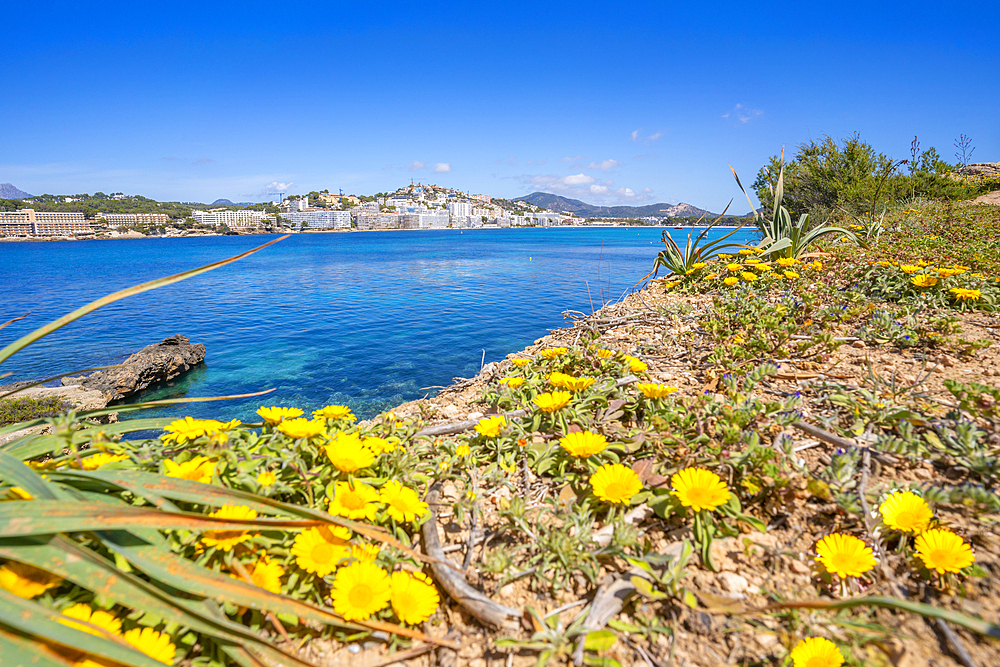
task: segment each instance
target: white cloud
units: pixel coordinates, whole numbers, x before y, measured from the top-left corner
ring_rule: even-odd
[[[548,162],[548,159],[542,159],[540,160],[527,160],[526,163],[528,165],[542,165]]]
[[[280,192],[284,193],[289,191],[293,187],[294,183],[290,182],[286,183],[274,181],[265,186],[265,190],[269,192]]]
[[[633,131],[630,136],[630,141],[635,142],[640,141],[646,145],[651,145],[665,134],[662,132],[656,132],[644,137],[641,135],[642,131],[641,128]]]
[[[625,187],[621,187],[616,190],[616,194],[620,196],[628,199],[632,199],[636,197],[635,193],[632,189]]]
[[[591,177],[582,173],[563,177],[560,181],[566,185],[583,185],[593,183],[597,180],[592,177]]]
[[[580,160],[584,156],[576,156],[572,157],[565,157],[561,158],[561,161],[566,162],[574,162]]]
[[[433,169],[433,173],[446,173],[451,172],[451,167],[450,163],[436,163]]]
[[[425,168],[426,164],[422,162],[416,160],[407,164],[406,167],[409,171],[416,171]]]
[[[763,111],[755,108],[745,108],[741,103],[737,103],[734,108],[721,116],[723,118],[732,118],[735,125],[745,124],[764,114]]]
[[[590,192],[595,195],[602,195],[606,193],[610,189],[606,186],[593,184],[589,188]]]
[[[613,168],[620,165],[621,163],[613,159],[606,159],[599,163],[591,162],[589,166],[590,169],[599,169],[603,171]]]

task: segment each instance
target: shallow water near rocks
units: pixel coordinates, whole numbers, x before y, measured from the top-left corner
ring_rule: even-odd
[[[142,412],[142,417],[187,415],[256,421],[255,410],[262,404],[295,406],[310,411],[331,403],[347,404],[361,419],[435,391],[424,388],[450,384],[454,378],[475,376],[483,362],[499,360],[565,323],[563,310],[589,312],[629,291],[651,268],[660,244],[660,227],[627,228],[403,231],[372,233],[297,234],[236,263],[183,282],[114,303],[50,335],[0,365],[0,373],[12,373],[0,383],[42,378],[72,370],[117,363],[142,347],[177,333],[207,346],[206,363],[173,385],[142,397],[231,395],[276,388],[268,397],[166,407]],[[0,243],[0,284],[3,288],[2,322],[30,312],[31,316],[0,331],[2,345],[88,302],[119,289],[223,259],[271,240],[270,235],[78,242]],[[752,233],[742,230],[729,240],[747,242]],[[683,245],[689,230],[672,230],[675,239]],[[709,239],[728,233],[712,230]]]

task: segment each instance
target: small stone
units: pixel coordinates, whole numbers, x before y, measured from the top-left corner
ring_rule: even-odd
[[[467,663],[469,667],[487,667],[487,663],[485,659],[481,658],[476,658],[471,660]]]
[[[856,340],[851,343],[852,348],[862,349],[866,348],[866,346],[865,342],[860,340]]]
[[[511,598],[514,594],[515,588],[513,583],[508,583],[499,589],[499,597],[504,598]]]
[[[441,413],[445,418],[452,419],[458,416],[460,411],[458,407],[454,405],[449,404],[441,408]]]
[[[932,477],[932,473],[924,468],[917,468],[913,470],[913,474],[916,478],[924,480],[930,480]]]
[[[798,560],[791,560],[790,565],[790,569],[794,572],[798,574],[808,574],[810,571],[808,566],[804,563]]]
[[[722,589],[728,592],[736,594],[743,594],[749,589],[749,581],[741,575],[730,572],[721,572],[718,578]]]
[[[484,416],[482,412],[472,412],[468,414],[467,419],[471,420],[474,419],[479,419],[483,417]]]

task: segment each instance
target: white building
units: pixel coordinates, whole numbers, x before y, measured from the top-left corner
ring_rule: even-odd
[[[304,222],[309,229],[351,229],[351,214],[347,211],[334,211],[322,209],[314,209],[306,211],[296,211],[280,214],[281,219],[288,221],[293,227],[302,227]]]
[[[358,215],[355,222],[358,230],[398,229],[400,226],[400,216],[394,213],[382,213],[374,214],[369,212]]]
[[[269,217],[267,213],[260,211],[243,209],[239,210],[228,210],[220,209],[209,211],[193,211],[192,216],[198,223],[208,225],[224,224],[230,228],[245,228],[260,227],[264,225],[264,221]]]
[[[450,202],[447,207],[449,214],[454,217],[467,217],[473,215],[473,204],[466,202]]]
[[[448,228],[450,221],[450,216],[444,212],[438,213],[410,213],[399,215],[401,229],[441,229]]]
[[[15,212],[0,212],[0,236],[61,236],[94,233],[83,213],[65,212],[37,212],[32,209],[21,209]]]
[[[126,226],[145,225],[166,225],[169,219],[166,214],[144,213],[135,214],[117,213],[101,213],[96,216],[98,220],[103,219],[108,226],[114,228]]]

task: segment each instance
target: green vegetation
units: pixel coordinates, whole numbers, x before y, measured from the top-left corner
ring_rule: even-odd
[[[52,417],[68,411],[72,406],[58,397],[47,397],[45,398],[12,398],[0,399],[0,426],[6,426],[17,423],[48,417]]]

